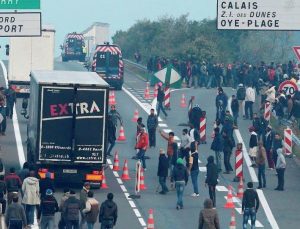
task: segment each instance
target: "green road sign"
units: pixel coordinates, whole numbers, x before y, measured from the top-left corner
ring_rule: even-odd
[[[40,9],[40,0],[0,0],[0,10],[5,9]]]

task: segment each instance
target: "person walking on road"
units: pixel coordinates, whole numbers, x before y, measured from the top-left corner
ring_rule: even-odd
[[[199,220],[198,229],[220,229],[220,226],[218,214],[216,209],[214,208],[213,207],[213,203],[211,199],[206,199],[204,202],[204,209],[200,211]]]
[[[186,163],[187,168],[189,164],[190,150],[190,138],[188,133],[188,129],[184,129],[183,128],[181,137],[180,152],[180,156],[183,160],[185,157]]]
[[[115,105],[111,105],[111,109],[108,113],[109,116],[110,114],[113,123],[116,128],[118,124],[118,119],[119,121],[121,126],[123,123],[121,116],[117,110],[116,111],[116,107]]]
[[[5,214],[6,206],[7,203],[5,198],[7,191],[6,184],[4,180],[4,176],[2,175],[0,175],[0,202],[2,211],[1,212],[3,216]]]
[[[198,179],[199,171],[199,165],[198,161],[199,157],[198,153],[195,147],[191,147],[191,154],[189,158],[189,172],[191,177],[194,193],[191,194],[192,197],[198,197],[199,195]]]
[[[258,189],[265,188],[266,186],[265,166],[267,158],[266,153],[266,151],[261,140],[260,142],[259,140],[258,144],[258,148],[256,160],[256,164],[258,168],[258,174],[259,186],[257,187]]]
[[[253,118],[253,105],[255,101],[255,90],[250,86],[248,86],[246,90],[245,105],[245,119],[249,119],[252,120]]]
[[[9,205],[5,216],[5,222],[8,229],[22,229],[26,227],[27,226],[27,222],[25,212],[23,206],[19,203],[18,202],[19,198],[17,194],[15,194],[12,198],[12,204]]]
[[[174,181],[177,195],[177,203],[176,208],[177,210],[182,209],[183,209],[183,195],[185,187],[187,184],[189,175],[188,172],[187,168],[184,166],[184,162],[182,158],[178,158],[176,162],[176,165],[173,170],[172,177],[172,181]]]
[[[99,203],[94,197],[94,193],[91,191],[89,191],[88,194],[88,196],[85,207],[82,211],[85,216],[87,224],[87,229],[92,229],[94,228],[94,224],[98,221],[97,220],[99,213]]]
[[[24,162],[22,169],[17,172],[17,174],[20,178],[22,182],[29,176],[29,164],[28,162]]]
[[[156,146],[156,131],[158,124],[158,119],[154,112],[154,109],[151,109],[150,111],[150,115],[148,117],[147,121],[147,125],[149,137],[149,142],[150,148]]]
[[[214,137],[213,141],[211,145],[211,151],[212,149],[215,153],[216,160],[216,164],[218,169],[218,173],[220,173],[222,170],[221,162],[222,160],[221,152],[223,151],[223,139],[221,133],[220,135],[220,130],[217,126],[215,129],[214,127]]]
[[[169,190],[166,185],[166,180],[168,176],[168,172],[169,166],[168,159],[166,155],[164,150],[162,149],[160,149],[159,152],[159,159],[157,175],[159,178],[159,184],[161,185],[162,191],[160,192],[159,193],[163,195],[170,191]]]
[[[59,211],[59,209],[57,201],[53,195],[53,191],[51,189],[47,189],[41,201],[41,202],[38,214],[38,219],[41,219],[40,224],[40,228],[43,229],[54,229],[55,227],[55,213]]]
[[[146,169],[146,165],[145,154],[147,149],[148,149],[149,142],[148,133],[147,135],[146,130],[144,126],[141,130],[141,132],[138,136],[137,138],[137,142],[134,148],[138,150],[137,157],[138,160],[141,160],[142,166],[145,171]]]
[[[214,158],[213,156],[209,156],[207,159],[207,166],[206,164],[207,171],[205,183],[206,188],[208,185],[210,199],[212,200],[213,206],[214,207],[216,207],[216,186],[218,183],[218,170],[217,166],[214,162]]]
[[[245,117],[245,101],[246,93],[246,89],[243,84],[239,84],[238,87],[237,91],[237,95],[236,96],[239,103],[239,110],[242,111],[242,116]]]
[[[256,134],[255,129],[252,125],[249,129],[250,134],[249,149],[249,156],[251,160],[252,164],[251,166],[254,167],[256,167],[256,159],[257,153],[258,141],[257,132]]]
[[[62,212],[63,210],[64,219],[66,224],[66,228],[69,229],[79,229],[79,217],[81,209],[81,202],[80,200],[76,198],[76,194],[74,190],[71,190],[70,193],[69,198],[64,202]]]
[[[112,150],[115,145],[116,137],[116,128],[115,124],[114,124],[112,119],[112,115],[108,115],[107,122],[107,128],[108,142],[109,146],[107,150],[106,156],[110,157],[112,156],[111,153]]]
[[[88,196],[88,192],[90,191],[90,184],[89,182],[85,182],[81,191],[80,190],[80,195],[81,209],[84,209],[85,208]],[[81,229],[85,226],[86,222],[85,213],[84,215],[82,211],[81,214],[80,229]]]
[[[1,123],[0,124],[0,134],[4,136],[6,131],[7,124],[6,111],[5,100],[5,96],[4,96],[0,98],[0,115],[1,115],[3,119]]]
[[[58,224],[58,228],[61,229],[65,229],[66,227],[66,222],[64,218],[63,209],[64,204],[67,199],[68,199],[70,195],[70,191],[69,188],[65,188],[63,193],[63,197],[62,195],[59,206],[59,210],[61,213],[61,217]]]
[[[275,133],[274,136],[272,147],[271,152],[272,150],[272,158],[274,165],[276,165],[278,156],[277,154],[277,150],[283,147],[282,143],[282,139],[279,133]]]
[[[162,87],[162,83],[160,83],[162,82],[158,83],[158,87],[157,102],[157,109],[156,107],[157,113],[157,117],[159,117],[160,111],[161,109],[165,116],[165,118],[169,115],[166,112],[164,108],[164,101],[165,97],[164,88]]]
[[[223,132],[223,146],[224,160],[225,172],[222,173],[227,174],[231,174],[229,173],[233,171],[233,169],[230,162],[232,152],[233,146],[234,148],[233,143],[231,137],[225,132]]]
[[[12,119],[13,113],[14,103],[15,105],[16,99],[16,94],[12,87],[13,86],[8,86],[10,87],[6,90],[5,91],[7,106],[7,118],[8,116],[11,120]]]
[[[34,223],[34,213],[35,209],[39,204],[40,206],[40,191],[39,180],[35,177],[35,173],[34,171],[30,171],[29,177],[27,177],[24,181],[22,185],[23,198],[22,202],[25,206],[25,210],[27,222],[29,226],[33,225]]]
[[[272,154],[272,147],[274,138],[272,128],[269,124],[266,129],[266,132],[264,136],[263,135],[263,140],[264,146],[266,150],[268,163],[269,169],[273,170],[275,166],[274,165]]]
[[[280,191],[284,191],[284,175],[286,167],[286,162],[285,158],[283,154],[283,151],[280,147],[277,151],[278,156],[277,158],[276,169],[277,173],[278,183],[277,188],[276,186],[275,190]]]
[[[116,224],[118,216],[118,209],[117,205],[113,200],[114,196],[113,193],[108,193],[107,196],[107,200],[106,200],[101,204],[99,216],[99,223],[101,223],[101,229],[112,229]]]
[[[12,203],[12,197],[15,195],[17,195],[22,186],[22,182],[20,178],[15,172],[15,168],[13,166],[11,169],[10,167],[10,172],[9,174],[5,176],[4,180],[6,184],[7,192],[8,193],[7,196],[8,205]]]
[[[233,116],[234,122],[233,121],[234,126],[238,126],[238,120],[237,122],[239,115],[239,103],[235,96],[236,95],[232,95],[231,108]]]
[[[249,218],[250,216],[251,222],[251,229],[255,229],[256,214],[258,210],[259,206],[259,198],[257,193],[253,188],[253,184],[252,182],[248,182],[247,184],[247,188],[244,193],[242,203],[243,224],[243,229],[247,229],[247,226]]]

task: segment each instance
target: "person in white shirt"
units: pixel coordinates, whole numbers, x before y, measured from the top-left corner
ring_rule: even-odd
[[[186,162],[187,167],[189,165],[190,149],[190,137],[188,133],[188,129],[183,129],[182,132],[180,148],[181,157],[182,159],[185,158]]]
[[[245,105],[245,119],[249,119],[250,118],[252,121],[253,117],[253,104],[255,101],[255,90],[250,86],[248,86],[246,90]],[[250,117],[249,118],[249,113],[250,113]]]

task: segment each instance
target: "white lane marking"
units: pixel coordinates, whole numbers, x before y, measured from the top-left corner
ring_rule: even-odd
[[[22,138],[21,137],[19,125],[17,115],[16,106],[14,106],[13,111],[13,118],[12,116],[13,125],[15,136],[17,149],[19,161],[20,167],[22,167],[26,160],[25,159],[25,155],[22,142]]]
[[[273,229],[279,229],[279,227],[269,206],[266,199],[264,194],[262,190],[257,190],[258,195],[261,203],[266,215],[269,222],[272,228]],[[258,182],[258,180],[256,174],[253,168],[249,166],[251,165],[251,164],[249,156],[246,151],[245,145],[242,141],[243,147],[243,153],[244,157],[246,160],[247,165],[251,178],[253,182]],[[240,137],[240,140],[244,141],[243,140],[239,130],[237,128],[235,131],[237,138]],[[232,114],[231,105],[231,97],[229,100],[228,108],[231,114]],[[252,171],[253,169],[253,172],[250,171]],[[253,174],[254,172],[254,176]]]
[[[113,171],[114,176],[118,178],[119,176],[119,174],[115,171]]]
[[[129,196],[130,194],[126,192],[124,192],[124,195],[127,197],[125,198],[129,200],[130,199]]]
[[[0,216],[1,218],[1,228],[4,228],[2,229],[6,228],[5,222],[5,218],[4,215],[2,215]]]
[[[170,129],[164,129],[162,130],[166,133],[172,132],[172,130]]]
[[[143,227],[147,226],[143,218],[138,218],[140,222],[140,223]]]
[[[235,208],[236,211],[240,214],[242,214],[242,208]]]
[[[198,163],[202,163],[200,159],[198,159]]]
[[[205,167],[199,167],[199,171],[202,172],[207,172],[207,168]]]
[[[120,185],[121,188],[124,193],[128,191],[127,190],[125,186],[124,185]]]
[[[0,64],[2,68],[5,82],[6,86],[7,88],[8,86],[8,80],[7,76],[8,78],[7,70],[3,61],[1,60],[0,59]]]
[[[141,217],[141,215],[138,209],[134,208],[136,209],[133,209],[135,213],[135,214],[137,217]]]
[[[135,203],[131,200],[128,201],[130,205],[132,208],[136,208],[136,207]]]
[[[243,144],[243,156],[246,162],[249,171],[250,177],[251,175],[251,180],[254,182],[258,182],[258,179],[256,175],[255,171],[253,167],[251,167],[252,164],[250,158],[248,154],[247,149],[240,132],[239,129],[235,129],[234,131],[237,138],[238,142]],[[231,104],[231,99],[232,101],[231,97],[228,102],[228,110],[229,110],[231,115],[232,115]]]
[[[216,186],[216,190],[220,192],[228,192],[228,189],[224,186]]]
[[[131,98],[144,110],[147,114],[150,114],[150,109],[148,109],[148,106],[146,109],[145,104],[141,103],[133,94],[124,87],[122,87],[122,90]],[[151,105],[150,106],[151,108]]]
[[[167,124],[161,123],[159,123],[158,126],[161,127],[167,127]]]
[[[111,159],[107,159],[107,162],[110,166],[112,163]]]
[[[270,223],[272,228],[275,229],[279,229],[279,227],[276,221],[268,204],[264,194],[262,190],[257,190],[257,191],[259,198],[261,204]]]
[[[113,165],[111,163],[109,166],[112,171],[113,169]]]
[[[261,221],[256,220],[255,225],[256,228],[263,228],[264,226],[259,222]],[[240,214],[242,214],[242,208],[235,208],[236,211]],[[251,225],[251,221],[250,218],[248,222],[249,224],[250,225]]]
[[[117,182],[121,185],[123,184],[122,180],[119,178],[117,178]]]

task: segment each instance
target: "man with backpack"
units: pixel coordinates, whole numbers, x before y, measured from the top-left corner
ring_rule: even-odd
[[[243,110],[242,111],[243,118],[245,116],[245,112],[244,108],[245,104],[246,90],[243,84],[239,84],[238,87],[236,97],[238,101],[239,105],[239,110]]]
[[[108,193],[107,196],[107,200],[104,201],[101,205],[99,217],[99,221],[101,224],[101,229],[112,229],[116,224],[118,215],[118,211],[117,204],[113,201],[113,197],[114,197],[113,193]]]
[[[64,202],[63,209],[62,208],[64,220],[66,224],[66,228],[69,229],[79,229],[79,217],[81,209],[81,202],[77,197],[76,199],[76,194],[74,190],[72,190],[71,189],[69,198]]]
[[[94,193],[91,191],[89,191],[87,195],[87,200],[85,206],[85,207],[82,211],[82,212],[85,216],[85,217],[87,224],[87,228],[89,229],[93,229],[98,217],[99,211],[99,203],[94,197]]]
[[[7,175],[5,177],[4,181],[5,181],[8,194],[7,195],[8,204],[10,204],[12,201],[13,196],[18,193],[22,186],[22,182],[20,178],[15,172],[15,168],[11,167],[13,168],[10,168],[10,173]]]

